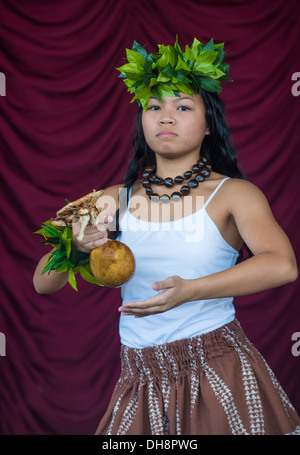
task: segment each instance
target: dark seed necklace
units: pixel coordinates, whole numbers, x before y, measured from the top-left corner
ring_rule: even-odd
[[[193,165],[191,170],[185,172],[183,176],[176,176],[174,179],[170,177],[163,179],[159,177],[155,174],[156,166],[154,165],[147,166],[144,170],[143,175],[142,185],[145,189],[146,193],[151,200],[165,202],[178,200],[178,199],[189,194],[191,189],[197,188],[199,183],[205,180],[211,174],[212,168],[206,157],[200,157],[196,164]],[[160,196],[152,191],[151,185],[154,184],[171,188],[175,185],[182,184],[184,180],[188,180],[187,184],[184,184],[179,190],[172,193],[171,196],[164,194]]]

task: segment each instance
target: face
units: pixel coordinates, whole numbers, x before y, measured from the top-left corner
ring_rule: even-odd
[[[142,123],[145,139],[150,148],[156,153],[170,158],[185,156],[188,154],[198,157],[202,142],[206,134],[210,134],[206,124],[204,104],[200,95],[189,95],[183,93],[178,97],[164,97],[162,102],[153,97],[150,98],[149,104],[146,112],[143,110],[142,119]]]

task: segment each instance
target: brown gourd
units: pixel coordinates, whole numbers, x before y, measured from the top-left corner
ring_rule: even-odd
[[[93,274],[97,280],[105,286],[112,288],[119,287],[128,282],[134,273],[135,269],[135,262],[133,254],[129,247],[120,241],[109,239],[105,244],[92,250],[90,254],[90,267]]]

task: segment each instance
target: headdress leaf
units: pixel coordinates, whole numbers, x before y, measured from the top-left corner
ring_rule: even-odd
[[[220,81],[233,81],[229,75],[229,64],[224,62],[227,52],[224,51],[224,43],[215,44],[212,37],[207,44],[202,43],[195,37],[191,47],[186,44],[184,53],[181,49],[178,42],[177,36],[174,46],[159,44],[157,53],[147,53],[144,47],[134,41],[132,49],[126,49],[127,63],[116,69],[121,72],[120,76],[128,88],[129,92],[135,95],[131,102],[136,100],[146,111],[151,94],[161,100],[165,96],[178,96],[180,91],[191,95],[194,92],[199,93],[201,89],[211,92],[215,92],[220,93],[222,89]]]

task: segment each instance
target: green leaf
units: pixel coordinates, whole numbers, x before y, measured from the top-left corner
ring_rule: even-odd
[[[223,63],[224,60],[226,56],[227,52],[223,50],[224,44],[225,43],[215,44],[215,48],[218,53],[218,55],[215,61],[215,64],[222,63]]]
[[[232,82],[233,80],[229,75],[225,74],[225,75],[220,77],[219,80],[220,81],[225,81]]]
[[[60,239],[58,238],[52,238],[46,237],[45,240],[41,241],[41,244],[47,244],[51,245],[55,247],[60,243]]]
[[[96,284],[100,286],[105,286],[97,280],[93,275],[89,273],[87,266],[81,265],[78,267],[79,271],[79,272],[83,279],[84,279],[89,282],[93,284]]]
[[[43,228],[39,229],[39,230],[34,232],[34,234],[44,235],[43,236],[45,237],[47,233],[47,231]]]
[[[175,77],[177,73],[176,72],[174,68],[169,64],[162,70],[161,74],[162,73],[165,77],[166,76],[170,78]]]
[[[68,263],[66,262],[65,261],[62,265],[55,270],[58,273],[60,273],[68,271],[70,267]]]
[[[197,78],[196,76],[192,76],[192,83],[195,93],[200,93],[201,85],[201,78]]]
[[[210,75],[209,73],[213,74],[214,72],[214,66],[209,64],[204,63],[197,66],[197,69],[195,65],[195,69],[193,72],[194,75]]]
[[[70,264],[74,267],[79,264],[84,264],[88,262],[89,262],[89,254],[87,253],[82,252],[75,249],[72,249],[71,252],[69,259]]]
[[[123,73],[127,76],[128,75],[133,75],[140,74],[144,73],[144,69],[139,65],[135,63],[127,63],[129,64],[124,64],[122,67],[116,68]]]
[[[162,97],[167,97],[174,96],[174,93],[170,86],[165,83],[164,83],[160,85],[160,91],[162,95]]]
[[[186,62],[179,56],[178,59],[177,64],[175,68],[175,70],[179,70],[181,69],[185,71],[190,72],[190,68]]]
[[[176,65],[177,57],[175,50],[170,46],[159,45],[159,52],[162,56],[157,60],[156,65],[160,67],[165,67],[166,65],[170,65],[173,67]]]
[[[69,272],[68,281],[69,283],[72,287],[74,289],[77,291],[78,291],[77,286],[76,280],[72,267],[70,270],[69,268]]]
[[[144,66],[146,62],[146,58],[138,52],[128,49],[126,49],[126,53],[127,57],[129,63],[134,63],[142,67]]]
[[[72,228],[70,227],[66,227],[62,235],[62,239],[66,253],[67,258],[69,258],[71,250],[72,244]]]
[[[170,86],[174,92],[176,96],[178,96],[177,92],[180,92],[185,93],[189,95],[192,95],[193,93],[189,85],[180,83],[173,84],[173,82]]]
[[[66,260],[66,259],[65,255],[61,256],[55,255],[51,255],[50,258],[49,263],[48,261],[43,271],[44,272],[48,271],[55,270],[61,266]]]
[[[214,79],[220,79],[223,75],[224,77],[224,72],[219,69],[220,68],[215,68],[214,71],[214,73],[209,76]]]
[[[191,48],[187,45],[186,44],[185,51],[183,54],[183,56],[186,60],[190,61],[194,61],[196,58],[198,54],[198,51],[195,56]]]
[[[218,52],[214,51],[205,51],[207,52],[202,52],[197,58],[195,62],[195,68],[205,64],[207,65],[207,64],[211,65],[216,59],[218,55]]]
[[[207,51],[214,51],[214,47],[215,49],[213,38],[211,38],[209,42],[202,48],[202,52]]]
[[[133,79],[128,79],[128,78],[124,80],[125,85],[130,88],[134,86],[136,83],[138,87],[139,83],[140,85],[139,81],[137,81]]]
[[[145,87],[137,93],[135,97],[131,100],[131,103],[137,99],[140,100],[141,103],[144,109],[146,110],[149,102],[149,99],[151,95],[151,88],[149,87]]]
[[[221,86],[219,82],[215,80],[208,78],[201,78],[201,88],[209,92],[220,92],[221,90]]]
[[[148,55],[147,51],[140,45],[135,41],[134,40],[132,50],[139,53],[140,54],[146,59],[147,59]]]
[[[149,85],[149,87],[151,87],[156,86],[158,81],[157,78],[151,78]]]
[[[175,83],[182,83],[189,84],[191,82],[189,78],[187,77],[186,76],[183,72],[177,72],[177,76],[174,78],[172,78],[172,82]],[[176,80],[173,80],[174,79]]]
[[[166,82],[170,81],[171,77],[164,75],[163,72],[161,72],[157,79],[157,82]]]
[[[160,86],[158,85],[153,87],[152,88],[152,92],[155,97],[160,101],[162,102],[163,101],[162,96],[162,94],[160,90]]]
[[[50,236],[55,237],[61,237],[63,231],[56,229],[53,227],[48,226],[46,225],[42,225],[42,226],[49,235],[50,233]]]
[[[203,47],[203,43],[202,43],[196,38],[194,38],[191,49],[191,50],[193,54],[195,60],[201,51]]]
[[[148,62],[146,62],[143,67],[144,72],[149,75],[151,76],[153,74],[152,67],[152,63]]]
[[[183,54],[178,42],[178,36],[176,36],[176,40],[174,46],[174,50],[175,48],[176,53],[182,57],[183,55]]]

